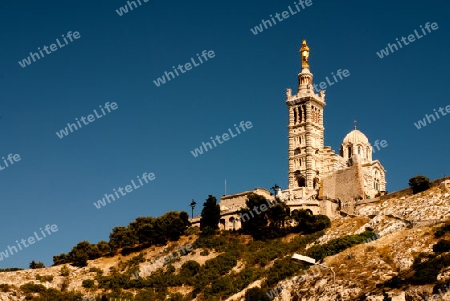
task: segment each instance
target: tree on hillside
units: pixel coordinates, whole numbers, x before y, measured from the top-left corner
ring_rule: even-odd
[[[169,212],[158,218],[161,222],[161,227],[163,230],[167,239],[173,241],[179,240],[180,237],[190,225],[188,213],[183,211],[181,212]],[[220,215],[220,210],[219,213]]]
[[[128,230],[136,235],[138,244],[150,244],[154,243],[154,237],[156,233],[156,229],[154,227],[154,223],[155,219],[152,217],[138,217],[135,221],[131,222],[128,227]]]
[[[331,226],[331,222],[329,218],[325,215],[314,215],[308,210],[301,209],[297,211],[297,209],[292,212],[292,218],[297,222],[297,226],[295,228],[295,232],[302,232],[303,234],[307,234],[316,232],[322,230]]]
[[[414,194],[424,191],[430,188],[430,179],[422,175],[418,175],[414,177],[409,179],[409,184],[410,188],[412,188]]]
[[[113,251],[117,250],[117,249],[132,245],[133,241],[132,237],[131,232],[127,227],[121,226],[117,226],[119,227],[114,227],[109,237],[110,240],[109,243],[110,246]]]
[[[135,235],[139,244],[164,244],[168,241],[177,241],[190,225],[188,214],[183,211],[180,212],[172,211],[156,218],[148,217],[139,217],[128,225],[128,231],[134,235]]]
[[[110,252],[111,250],[109,243],[103,240],[97,243],[97,247],[100,253],[103,254]]]
[[[204,204],[203,205],[204,207],[201,213],[200,226],[200,228],[202,231],[208,228],[214,230],[215,230],[219,229],[218,225],[220,220],[220,206],[217,204],[217,200],[215,196],[209,195]]]
[[[246,203],[247,209],[241,209],[240,212],[242,227],[242,231],[246,234],[252,235],[256,239],[262,239],[264,236],[265,230],[268,224],[267,209],[262,212],[262,208],[268,208],[268,201],[262,196],[252,193],[248,195]]]
[[[34,269],[45,268],[45,267],[44,263],[40,262],[37,262],[37,264],[34,260],[30,263],[29,267],[30,269]]]
[[[285,226],[286,219],[287,220],[290,216],[290,208],[284,203],[279,203],[274,206],[268,210],[267,215],[269,219],[270,223],[270,226],[277,229],[280,229]]]
[[[87,241],[83,241],[79,243],[74,247],[72,249],[68,254],[71,262],[72,262],[72,265],[79,267],[83,267],[87,265],[87,260],[92,260],[100,257],[102,255],[101,254],[96,244],[91,244]]]
[[[62,264],[68,263],[68,255],[64,253],[61,253],[63,254],[53,256],[53,260],[54,266]]]

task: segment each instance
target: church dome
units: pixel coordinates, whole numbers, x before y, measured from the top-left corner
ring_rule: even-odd
[[[356,144],[369,144],[368,138],[360,131],[356,129],[355,129],[346,135],[346,136],[343,141],[343,144],[349,144],[347,143]]]

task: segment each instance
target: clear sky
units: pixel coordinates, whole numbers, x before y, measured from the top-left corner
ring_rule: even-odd
[[[450,116],[443,116],[418,130],[414,123],[442,107],[450,105],[448,93],[449,5],[448,0],[408,1],[312,0],[312,4],[297,12],[293,1],[148,1],[121,16],[115,11],[127,4],[124,0],[94,1],[39,1],[4,1],[0,11],[0,146],[0,157],[19,153],[21,160],[0,170],[1,196],[0,251],[4,251],[17,240],[26,239],[45,225],[57,224],[58,231],[0,262],[0,267],[27,267],[32,260],[52,264],[52,256],[67,252],[82,239],[94,243],[107,239],[113,226],[126,225],[139,216],[158,216],[170,210],[190,210],[189,204],[193,198],[200,203],[195,210],[198,215],[208,194],[223,196],[225,178],[229,194],[260,187],[287,186],[287,107],[285,103],[285,88],[296,90],[300,62],[299,49],[304,38],[311,50],[309,60],[316,85],[340,69],[348,69],[351,75],[327,88],[325,113],[325,144],[337,151],[345,135],[353,129],[353,119],[358,119],[358,127],[371,141],[386,140],[389,145],[373,154],[387,169],[388,192],[406,187],[409,178],[420,173],[434,179],[450,173],[448,152]],[[154,173],[155,179],[100,209],[92,204],[114,189],[125,186],[145,172]],[[190,152],[214,136],[221,135],[242,121],[250,121],[253,127],[196,158]],[[196,60],[203,50],[213,51],[215,56],[158,87],[152,82],[175,66]],[[96,108],[101,117],[61,139],[56,134],[69,123],[93,113]],[[381,59],[376,52],[413,33],[415,29],[422,37]],[[58,37],[62,46],[23,68],[18,63],[40,48],[56,43]],[[289,17],[255,35],[250,30],[274,14],[288,11]],[[119,108],[103,115],[98,109],[107,102],[116,102]],[[438,24],[438,28],[424,36],[420,28],[428,22]],[[61,38],[69,32],[79,32],[79,38],[65,44]]]

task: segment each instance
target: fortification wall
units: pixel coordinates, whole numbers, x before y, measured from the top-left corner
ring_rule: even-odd
[[[341,209],[342,209],[349,213],[353,213],[354,205],[356,199],[364,198],[364,182],[361,164],[357,163],[343,170],[339,170],[323,179],[321,187],[320,195],[322,198],[341,199]]]

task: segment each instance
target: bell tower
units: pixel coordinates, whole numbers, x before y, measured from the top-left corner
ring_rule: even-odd
[[[302,189],[308,191],[319,188],[320,179],[322,175],[319,173],[322,164],[321,159],[324,141],[323,111],[325,104],[325,90],[316,95],[313,86],[313,75],[310,71],[309,60],[310,49],[304,39],[300,51],[302,69],[298,76],[298,86],[297,93],[292,95],[292,89],[287,89],[286,98],[286,103],[288,107],[289,116],[288,135],[289,142],[288,159],[289,166],[288,171],[289,189]]]

